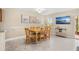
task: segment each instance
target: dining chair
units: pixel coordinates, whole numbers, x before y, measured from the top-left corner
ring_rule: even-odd
[[[45,40],[46,39],[45,36],[45,28],[41,28],[40,36],[40,40]]]
[[[28,28],[25,28],[26,40],[24,41],[28,44],[31,43],[30,34],[30,32]]]
[[[37,43],[36,36],[36,32],[32,31],[30,31],[30,38],[32,43]]]
[[[45,37],[46,39],[50,39],[50,37],[51,27],[50,26],[46,26],[45,29]]]

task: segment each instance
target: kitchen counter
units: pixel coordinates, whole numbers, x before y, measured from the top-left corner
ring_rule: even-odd
[[[5,49],[5,32],[4,31],[0,31],[0,51],[4,51]]]

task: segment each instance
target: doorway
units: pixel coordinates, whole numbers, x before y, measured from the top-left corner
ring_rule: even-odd
[[[77,39],[79,39],[79,16],[76,16],[76,20],[75,18],[76,22],[76,26],[75,37]]]

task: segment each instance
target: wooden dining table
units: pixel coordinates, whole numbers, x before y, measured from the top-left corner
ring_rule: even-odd
[[[30,42],[35,42],[38,43],[39,41],[45,40],[45,39],[50,39],[50,33],[49,32],[50,32],[50,30],[49,27],[29,27],[29,28],[27,28],[28,30],[25,30],[25,31],[28,31],[29,33],[28,35],[26,34],[26,36],[29,36]],[[27,32],[26,33],[27,33]]]
[[[29,31],[31,32],[35,32],[36,34],[36,44],[38,41],[38,33],[42,32],[41,31],[41,28],[32,28],[34,29],[30,28]]]

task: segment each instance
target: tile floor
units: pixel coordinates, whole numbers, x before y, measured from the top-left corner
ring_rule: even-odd
[[[74,51],[75,49],[74,50],[75,46],[75,39],[68,38],[64,38],[55,36],[53,38],[52,36],[50,40],[46,40],[41,42],[39,42],[36,44],[32,44],[26,45],[24,39],[11,40],[11,41],[6,42],[5,46],[6,44],[6,51]]]
[[[75,43],[76,46],[76,50],[79,51],[79,35],[75,35],[76,41],[75,40],[76,44]]]

